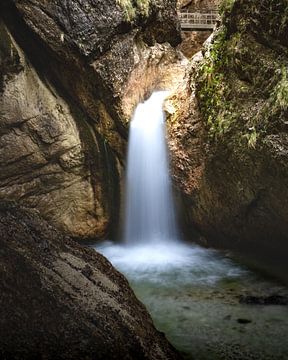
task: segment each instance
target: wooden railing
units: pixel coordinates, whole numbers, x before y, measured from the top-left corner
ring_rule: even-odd
[[[182,30],[198,31],[203,30],[209,30],[213,29],[216,23],[219,18],[219,15],[217,9],[213,10],[207,10],[202,12],[198,12],[184,11],[179,12],[179,17],[181,25]]]

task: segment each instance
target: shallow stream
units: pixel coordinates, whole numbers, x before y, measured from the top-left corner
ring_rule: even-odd
[[[97,250],[108,258],[117,269],[127,277],[138,298],[145,304],[152,317],[157,328],[165,333],[170,342],[182,353],[186,359],[203,360],[233,359],[282,360],[288,359],[288,306],[278,304],[286,304],[288,297],[288,290],[280,285],[265,279],[259,275],[236,263],[218,251],[205,249],[195,245],[176,243],[143,246],[120,245],[108,241],[94,246]]]

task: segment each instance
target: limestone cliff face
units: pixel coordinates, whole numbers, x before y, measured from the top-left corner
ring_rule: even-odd
[[[96,133],[87,120],[85,114],[62,99],[59,93],[47,79],[40,78],[36,71],[17,44],[3,23],[1,23],[1,39],[0,49],[2,69],[0,105],[1,112],[0,125],[0,160],[0,198],[15,201],[40,210],[43,215],[53,223],[66,232],[81,237],[87,237],[95,235],[102,236],[106,233],[109,223],[114,220],[118,202],[114,202],[113,195],[117,197],[117,180],[119,173],[117,166],[117,160],[101,135]]]
[[[225,3],[223,23],[206,46],[203,59],[193,59],[187,86],[181,97],[170,100],[180,109],[170,119],[170,131],[175,180],[184,195],[187,208],[187,222],[193,224],[206,238],[209,244],[236,250],[259,262],[287,279],[288,229],[287,182],[288,178],[287,153],[288,84],[287,80],[288,64],[287,34],[288,28],[288,10],[286,1],[279,1],[273,4],[269,1],[239,0]]]
[[[36,213],[0,203],[0,242],[1,252],[0,275],[0,317],[1,321],[0,332],[0,359],[28,360],[33,359],[68,359],[72,360],[87,359],[120,360],[118,359],[167,360],[180,359],[180,356],[168,342],[163,334],[158,332],[154,327],[151,319],[144,306],[137,300],[126,279],[112,267],[106,259],[91,249],[84,248],[62,235]]]
[[[0,82],[0,141],[1,145],[0,180],[0,198],[16,201],[27,206],[37,208],[45,218],[67,233],[77,237],[106,237],[112,226],[116,229],[120,203],[122,167],[125,155],[128,122],[135,103],[153,88],[164,86],[177,66],[180,56],[173,48],[180,40],[176,11],[176,3],[172,1],[145,2],[142,6],[120,1],[41,1],[16,1],[8,0],[1,3],[0,58],[1,63]]]

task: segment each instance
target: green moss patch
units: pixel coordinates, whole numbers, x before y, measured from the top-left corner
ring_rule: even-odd
[[[222,24],[215,33],[211,43],[207,47],[202,64],[196,75],[197,91],[200,107],[206,123],[210,141],[215,142],[235,143],[251,148],[256,148],[257,144],[266,135],[273,132],[274,126],[280,127],[287,117],[288,101],[288,56],[287,47],[283,47],[283,40],[281,35],[287,26],[288,8],[287,1],[281,0],[269,7],[265,8],[267,1],[259,2],[255,0],[244,1],[240,0],[231,1],[225,0],[222,5]],[[277,12],[279,27],[275,23],[275,15],[273,9]],[[266,9],[265,18],[259,9]],[[279,13],[282,8],[283,13]]]
[[[149,14],[151,0],[116,0],[119,5],[120,5],[124,12],[126,20],[129,22],[133,22],[137,16],[138,14],[147,17]]]

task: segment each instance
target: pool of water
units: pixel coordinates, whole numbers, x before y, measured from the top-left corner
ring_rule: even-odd
[[[95,249],[108,258],[117,269],[127,277],[138,298],[145,304],[153,319],[156,327],[165,333],[170,342],[188,359],[201,360],[251,359],[264,360],[276,359],[283,360],[288,359],[288,306],[271,304],[261,305],[255,303],[259,299],[287,298],[288,291],[285,287],[267,280],[236,263],[221,253],[215,250],[204,249],[196,245],[176,243],[154,245],[124,246],[107,241],[96,245]],[[252,305],[248,300],[252,295],[255,300]]]

